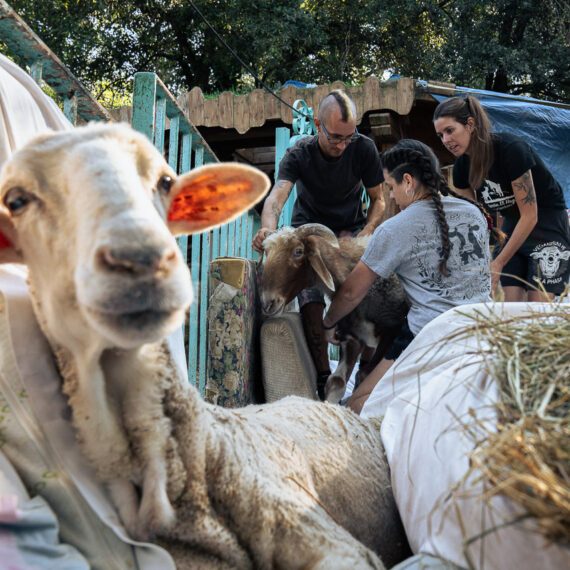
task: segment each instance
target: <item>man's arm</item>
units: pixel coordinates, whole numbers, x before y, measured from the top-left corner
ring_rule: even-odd
[[[253,247],[256,251],[261,253],[263,250],[262,243],[269,234],[277,228],[280,215],[284,205],[288,198],[294,183],[286,180],[277,180],[265,201],[261,216],[261,227],[256,234],[253,241]]]
[[[359,233],[358,236],[367,236],[372,234],[381,221],[385,209],[385,205],[382,188],[382,182],[376,186],[368,188],[366,190],[370,198],[370,203],[367,215],[367,223]]]

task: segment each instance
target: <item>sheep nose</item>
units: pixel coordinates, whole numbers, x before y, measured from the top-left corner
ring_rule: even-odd
[[[173,269],[177,261],[177,257],[176,250],[171,247],[161,249],[149,247],[117,247],[101,246],[96,253],[96,258],[98,267],[105,271],[110,272],[130,274],[134,276],[153,275],[159,274],[165,276]]]
[[[275,313],[279,312],[283,305],[283,301],[278,298],[271,299],[262,301],[262,310],[265,315],[268,316],[274,315]]]

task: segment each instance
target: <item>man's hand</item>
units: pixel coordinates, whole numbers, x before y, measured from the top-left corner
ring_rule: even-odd
[[[258,231],[255,236],[252,243],[253,248],[258,252],[261,253],[263,252],[263,245],[262,247],[263,241],[274,231],[262,226]]]

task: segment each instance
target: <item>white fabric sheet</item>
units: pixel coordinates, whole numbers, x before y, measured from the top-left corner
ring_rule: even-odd
[[[9,264],[0,266],[0,289],[5,296],[12,337],[12,347],[9,349],[14,351],[16,367],[29,395],[29,400],[45,436],[51,447],[56,453],[74,484],[85,500],[99,517],[116,535],[119,539],[135,547],[140,570],[173,569],[174,565],[169,555],[162,549],[154,545],[135,542],[128,537],[118,518],[115,508],[111,503],[102,485],[97,482],[91,468],[84,458],[76,441],[75,433],[66,410],[66,402],[61,390],[61,380],[54,366],[50,349],[38,325],[33,313],[25,281],[26,269],[22,266]]]
[[[510,525],[479,538],[484,531],[512,521],[522,511],[513,502],[501,496],[494,499],[487,508],[480,499],[482,484],[467,483],[468,495],[456,500],[449,498],[450,490],[462,479],[469,469],[469,454],[475,446],[459,426],[459,422],[470,422],[470,410],[476,410],[477,416],[493,427],[495,415],[493,404],[497,402],[498,392],[494,381],[484,370],[478,350],[478,340],[473,336],[465,340],[451,340],[449,336],[474,322],[464,314],[476,311],[487,311],[506,316],[521,315],[529,310],[529,305],[521,303],[489,305],[469,305],[448,311],[427,325],[414,340],[382,381],[378,384],[363,408],[362,417],[383,416],[382,436],[391,470],[395,497],[413,552],[440,556],[462,566],[488,570],[527,569],[557,570],[570,567],[570,549],[548,544],[535,530],[534,521]],[[549,305],[533,304],[531,309],[549,311]],[[466,548],[466,539],[473,542]]]
[[[31,77],[5,56],[0,53],[0,167],[14,151],[25,144],[36,135],[51,130],[67,130],[73,127],[53,101],[39,87]]]

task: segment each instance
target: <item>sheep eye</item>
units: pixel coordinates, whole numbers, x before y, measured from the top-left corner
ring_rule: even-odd
[[[302,257],[304,253],[304,249],[301,247],[297,247],[293,252],[293,257],[297,258]]]
[[[26,207],[33,199],[32,195],[21,188],[17,187],[8,191],[3,201],[7,209],[14,215],[18,215],[22,213]]]
[[[157,184],[157,189],[161,191],[162,193],[167,194],[168,194],[173,184],[173,178],[167,175],[165,175],[160,177]]]

